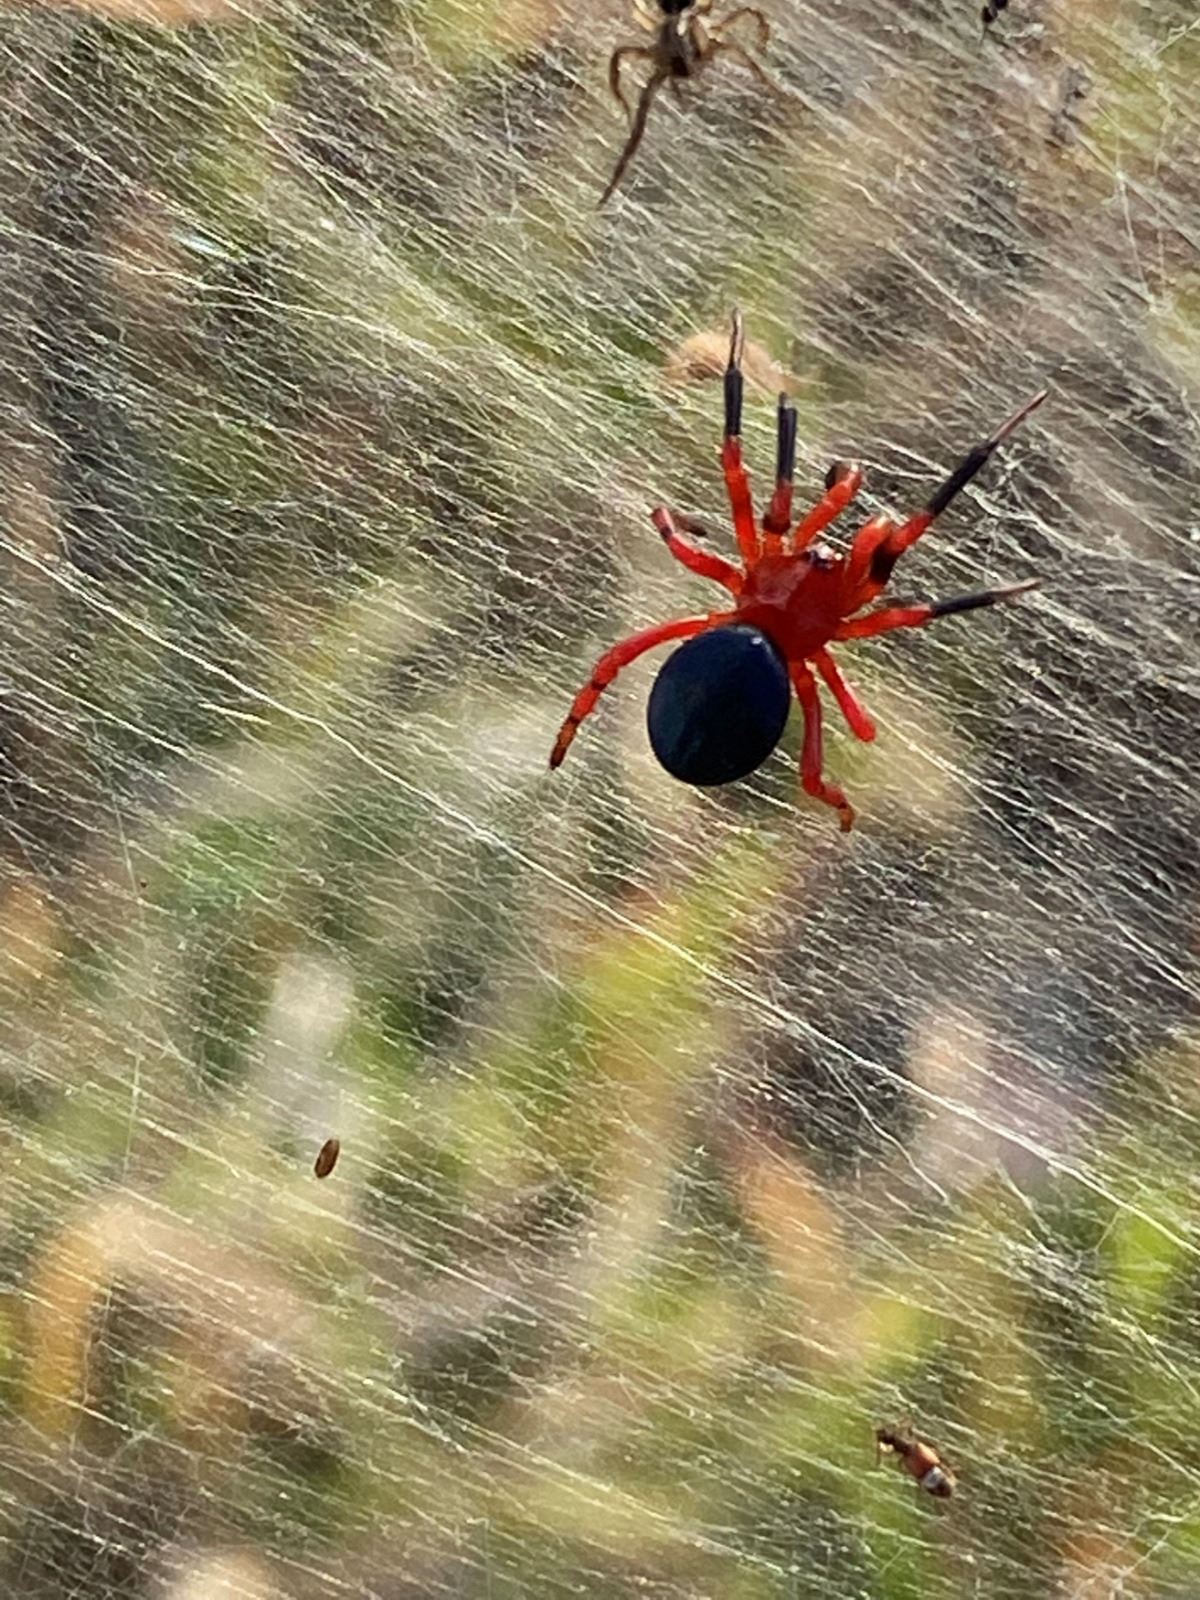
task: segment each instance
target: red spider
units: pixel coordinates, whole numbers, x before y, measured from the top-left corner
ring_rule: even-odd
[[[650,515],[671,554],[690,570],[724,585],[734,599],[733,608],[664,623],[632,635],[605,652],[575,699],[549,756],[551,769],[561,764],[581,722],[592,712],[601,693],[624,667],[658,644],[724,629],[726,638],[712,642],[730,647],[732,630],[763,647],[758,656],[774,659],[783,685],[783,714],[750,757],[718,770],[709,763],[702,777],[688,767],[689,756],[671,770],[687,781],[713,784],[752,771],[774,748],[786,719],[787,673],[805,718],[800,772],[804,791],[837,809],[843,832],[853,827],[854,812],[841,789],[823,778],[822,714],[813,668],[832,694],[855,736],[866,742],[876,737],[873,721],[841,675],[827,647],[830,642],[864,638],[1006,601],[1037,586],[1039,579],[930,604],[885,607],[859,614],[883,593],[897,561],[985,464],[994,451],[1047,397],[1043,390],[983,442],[971,450],[920,511],[901,524],[884,515],[872,518],[858,532],[845,555],[812,541],[851,503],[864,478],[858,463],[838,462],[829,470],[824,498],[791,529],[797,418],[785,395],[779,400],[777,482],[760,527],[756,524],[740,441],[743,394],[741,317],[735,312],[725,387],[725,433],[721,457],[742,567],[698,547],[685,535],[705,533],[694,520],[658,506]],[[689,663],[692,679],[664,695],[672,738],[682,718],[693,741],[739,740],[745,704],[740,679],[735,693]],[[696,642],[679,650],[665,666],[654,689],[659,690],[675,662],[701,648]],[[652,711],[651,739],[662,760]]]

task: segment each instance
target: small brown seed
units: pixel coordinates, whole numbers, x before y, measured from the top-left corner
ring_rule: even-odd
[[[333,1170],[338,1160],[340,1152],[340,1141],[334,1136],[325,1141],[318,1153],[314,1163],[314,1171],[317,1178],[322,1179],[328,1176]]]

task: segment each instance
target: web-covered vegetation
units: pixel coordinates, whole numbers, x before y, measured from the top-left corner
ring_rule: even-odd
[[[3,1040],[0,1559],[3,1592],[30,1598],[718,1596],[722,1599],[1192,1596],[1200,1589],[1200,1039],[1196,1027],[1200,297],[1200,32],[1190,0],[1013,0],[983,45],[974,0],[776,0],[768,59],[784,98],[717,64],[681,111],[664,95],[621,194],[595,211],[624,132],[602,80],[625,10],[524,0],[247,6],[116,0],[100,11],[12,7],[3,20],[0,541]],[[723,528],[718,372],[731,302],[749,322],[747,457],[768,488],[775,388],[785,379],[801,408],[801,480],[816,496],[830,458],[867,461],[865,509],[915,507],[959,454],[1044,383],[1052,399],[904,565],[902,593],[936,597],[1040,573],[1044,591],[1020,607],[842,651],[883,726],[869,750],[833,732],[827,760],[861,810],[850,840],[796,793],[794,738],[746,785],[704,794],[669,783],[644,748],[649,662],[621,679],[553,779],[545,758],[570,696],[611,638],[708,599],[664,554],[645,512],[664,498]],[[873,1461],[873,1427],[910,1419],[954,1464],[960,1493],[941,1504]],[[322,1183],[311,1161],[332,1133],[342,1160]]]

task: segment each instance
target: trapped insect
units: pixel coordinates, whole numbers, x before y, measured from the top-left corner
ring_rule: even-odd
[[[937,1498],[949,1498],[955,1492],[956,1482],[937,1451],[929,1444],[917,1438],[907,1429],[882,1426],[876,1429],[877,1462],[884,1449],[895,1455],[901,1468],[916,1480],[920,1487]]]
[[[324,1142],[319,1151],[314,1162],[314,1173],[319,1180],[327,1177],[334,1169],[340,1156],[340,1142],[338,1138],[332,1137]]]
[[[865,638],[1006,601],[1037,586],[1039,579],[938,602],[862,611],[883,594],[896,563],[976,474],[1005,439],[1046,398],[1043,390],[986,440],[971,449],[922,509],[901,524],[882,514],[866,522],[843,555],[814,540],[852,501],[864,478],[858,463],[837,461],[828,471],[824,498],[792,527],[797,417],[785,394],[779,398],[776,485],[760,525],[756,522],[741,448],[743,328],[735,311],[725,386],[725,430],[721,458],[741,561],[738,566],[696,545],[688,536],[706,532],[695,520],[659,506],[650,515],[669,552],[688,569],[727,588],[733,607],[660,624],[630,636],[604,653],[570,708],[549,758],[552,769],[562,762],[579,726],[620,671],[655,645],[678,639],[689,640],[665,662],[651,693],[647,715],[650,744],[663,767],[682,782],[714,786],[746,776],[766,760],[783,734],[793,689],[805,718],[800,777],[805,791],[838,811],[843,832],[853,827],[854,812],[841,788],[823,779],[822,709],[813,670],[832,694],[855,736],[866,742],[876,737],[873,721],[842,676],[827,647],[830,643]]]
[[[985,0],[981,13],[981,19],[985,33],[998,19],[1000,15],[1008,6],[1010,0]]]
[[[609,88],[631,119],[631,131],[599,204],[603,206],[618,187],[642,139],[654,98],[664,83],[669,83],[678,99],[680,81],[696,77],[715,56],[724,53],[739,61],[774,93],[781,91],[755,57],[744,47],[723,37],[727,29],[739,19],[748,18],[756,24],[760,51],[769,43],[770,26],[764,14],[755,6],[739,6],[723,18],[706,25],[702,19],[711,14],[715,0],[659,0],[657,15],[645,0],[634,0],[634,13],[643,26],[656,35],[653,45],[628,44],[615,49],[609,61]],[[621,79],[623,64],[635,60],[648,60],[654,65],[633,112],[623,90]]]
[[[1057,104],[1050,121],[1049,138],[1052,143],[1065,147],[1074,143],[1079,138],[1079,107],[1091,92],[1092,82],[1086,71],[1077,65],[1069,65],[1063,73],[1059,83]]]

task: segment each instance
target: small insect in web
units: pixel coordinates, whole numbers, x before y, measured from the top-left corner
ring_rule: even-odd
[[[1048,137],[1051,142],[1061,147],[1066,147],[1076,142],[1080,131],[1080,107],[1092,90],[1092,82],[1086,71],[1077,65],[1069,65],[1062,74],[1059,84],[1057,105],[1051,117]]]
[[[955,1492],[956,1480],[932,1445],[919,1439],[907,1428],[880,1426],[875,1429],[877,1465],[884,1449],[894,1454],[901,1468],[915,1479],[920,1487],[937,1498],[950,1498]]]
[[[338,1138],[332,1137],[324,1142],[315,1159],[313,1168],[316,1178],[322,1179],[328,1176],[334,1169],[340,1156],[340,1142]]]
[[[863,610],[883,594],[897,562],[981,469],[998,447],[1047,397],[1041,392],[966,455],[921,510],[900,524],[881,514],[861,527],[845,554],[837,554],[815,539],[852,501],[864,479],[858,463],[836,461],[826,477],[825,494],[814,508],[792,525],[793,484],[797,444],[797,413],[784,394],[778,403],[776,484],[760,524],[756,521],[741,449],[743,329],[735,311],[725,385],[725,428],[721,459],[741,562],[738,566],[692,542],[707,531],[695,519],[659,506],[650,517],[671,554],[689,570],[724,586],[734,603],[727,609],[670,621],[634,634],[603,653],[569,710],[549,758],[552,770],[560,765],[585,718],[620,671],[657,644],[688,639],[663,665],[650,695],[647,718],[650,745],[661,765],[678,780],[700,786],[721,785],[749,775],[767,759],[783,735],[793,690],[804,714],[801,779],[805,792],[837,810],[843,832],[852,828],[855,813],[841,788],[823,778],[822,712],[814,671],[829,690],[857,739],[874,740],[875,724],[844,679],[828,648],[830,643],[866,638],[1008,601],[1037,586],[1039,579],[938,602]]]
[[[725,54],[744,65],[772,94],[783,92],[753,55],[743,46],[724,37],[731,24],[747,18],[757,26],[759,51],[765,48],[770,38],[770,23],[756,6],[741,6],[707,25],[703,20],[711,14],[715,0],[658,0],[658,14],[643,0],[634,0],[634,13],[643,26],[656,35],[653,45],[624,45],[615,50],[609,60],[609,88],[631,119],[631,130],[611,178],[598,203],[602,207],[618,187],[641,142],[654,99],[664,83],[669,83],[678,100],[680,81],[696,77],[718,54]],[[623,64],[636,60],[649,60],[653,69],[633,111],[621,85]]]
[[[1009,0],[985,0],[981,13],[981,19],[985,35],[1009,4]]]

